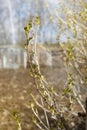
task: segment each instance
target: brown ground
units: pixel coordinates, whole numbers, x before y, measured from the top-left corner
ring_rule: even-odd
[[[35,94],[36,96],[36,92],[34,90],[33,80],[30,78],[28,70],[21,68],[20,69],[14,70],[11,69],[7,70],[1,69],[0,72],[0,130],[17,130],[17,125],[14,119],[12,114],[14,110],[17,110],[21,119],[22,125],[22,130],[38,130],[34,124],[32,123],[31,116],[31,111],[29,107],[29,103],[31,99],[30,94],[33,91]],[[42,72],[45,76],[50,84],[52,84],[57,87],[55,88],[60,88],[64,83],[66,78],[66,74],[63,67],[62,69],[59,68],[50,68],[46,67],[42,69]]]
[[[11,69],[7,70],[1,69],[0,72],[0,130],[17,130],[16,122],[15,121],[12,114],[14,110],[16,110],[20,113],[19,116],[21,117],[22,121],[22,129],[25,130],[32,130],[37,129],[34,125],[34,123],[32,126],[31,116],[31,112],[29,106],[29,102],[31,98],[30,95],[31,92],[34,91],[33,84],[33,82],[29,75],[29,74],[28,70],[23,69],[13,70]],[[62,75],[60,72],[60,68],[58,69],[54,68],[56,69],[49,68],[45,68],[41,70],[45,75],[48,81],[51,81],[50,84],[59,85],[58,88],[60,85],[61,82],[62,84],[64,77],[65,79],[65,75],[62,68]]]

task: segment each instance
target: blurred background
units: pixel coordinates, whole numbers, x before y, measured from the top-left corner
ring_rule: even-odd
[[[27,22],[35,16],[40,16],[41,18],[41,23],[37,36],[37,43],[42,43],[46,44],[50,43],[51,44],[55,44],[59,42],[65,42],[70,36],[74,37],[72,33],[72,32],[66,28],[64,26],[62,31],[60,31],[60,24],[58,18],[59,17],[66,20],[67,19],[65,15],[65,13],[63,13],[63,9],[61,5],[62,2],[62,6],[64,2],[64,7],[69,8],[69,7],[72,8],[72,9],[77,8],[78,4],[78,1],[76,0],[75,4],[71,4],[73,5],[70,7],[70,2],[66,0],[67,1],[61,0],[37,0],[14,0],[6,0],[5,2],[2,0],[0,0],[0,16],[1,14],[0,23],[0,68],[18,68],[21,66],[25,67],[26,69],[26,61],[27,55],[25,50],[24,49],[24,43],[26,42],[26,38],[24,30],[24,27],[27,26]],[[60,36],[59,39],[57,39],[58,34],[59,32]],[[58,15],[57,17],[57,13],[58,11]]]
[[[37,1],[31,0],[6,0],[5,2],[2,0],[0,0],[0,16],[1,14],[0,23],[0,68],[19,68],[17,67],[22,66],[26,67],[26,56],[27,58],[26,52],[23,47],[23,46],[26,41],[25,33],[24,31],[24,27],[27,26],[27,23],[30,18],[31,20],[33,16],[41,16],[41,19],[42,23],[39,30],[38,37],[38,43],[57,43],[56,37],[58,32],[58,26],[53,22],[52,21],[52,14],[55,19],[55,9],[58,9],[59,7],[57,0],[53,1],[54,0],[35,0]],[[55,22],[57,22],[56,19]]]
[[[65,13],[63,13],[63,7],[72,9],[72,11],[78,7],[78,0],[74,0],[76,1],[70,6],[71,5],[71,1],[65,0],[67,1],[61,0],[37,0],[6,0],[5,2],[2,0],[0,0],[0,42],[0,68],[18,68],[21,66],[22,66],[26,68],[26,60],[27,55],[25,50],[24,49],[24,43],[26,42],[26,38],[24,30],[24,27],[27,26],[27,23],[30,18],[31,20],[33,16],[40,16],[41,18],[41,23],[38,34],[37,43],[42,43],[46,44],[50,43],[51,44],[55,44],[59,42],[62,42],[60,43],[67,41],[68,38],[72,38],[73,41],[74,36],[72,32],[65,27],[62,28],[64,29],[61,29],[59,21],[59,17],[60,17],[64,20],[68,19],[67,18]],[[60,35],[59,39],[57,39],[58,34]],[[62,4],[62,6],[61,7],[61,2]],[[79,9],[80,8],[76,9],[79,10]],[[68,12],[71,13],[73,12]],[[58,12],[58,17],[57,15]]]

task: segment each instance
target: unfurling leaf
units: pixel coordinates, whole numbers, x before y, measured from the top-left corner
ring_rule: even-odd
[[[35,21],[36,25],[40,25],[41,23],[41,19],[39,15],[38,18],[37,16]]]

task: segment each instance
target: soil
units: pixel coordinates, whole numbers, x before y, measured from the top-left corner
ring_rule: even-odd
[[[32,91],[37,95],[35,91],[34,92],[33,80],[30,78],[29,73],[27,69],[19,68],[21,69],[1,69],[0,72],[0,130],[16,130],[17,128],[16,122],[15,121],[13,117],[13,111],[18,111],[20,117],[22,121],[22,129],[25,130],[33,130],[37,128],[32,124],[31,117],[31,111],[29,107],[29,103],[31,99],[30,94]],[[60,84],[61,81],[62,83],[62,79],[64,76],[64,74],[62,78],[61,77],[61,72],[59,76],[58,71],[58,70],[50,68],[43,68],[42,71],[45,75],[48,81],[51,81],[50,84],[54,84],[55,85]],[[54,73],[54,77],[53,75]],[[59,80],[56,80],[57,79]]]
[[[25,130],[38,130],[38,128],[32,123],[31,114],[32,114],[31,110],[29,106],[29,103],[31,100],[30,92],[31,94],[32,90],[35,95],[36,98],[37,94],[35,90],[34,91],[34,86],[33,81],[29,75],[29,71],[26,69],[21,68],[19,69],[1,69],[0,72],[0,130],[17,130],[17,125],[16,121],[15,121],[13,116],[13,112],[16,111],[19,113],[19,117],[21,118],[22,125],[22,129]],[[61,85],[62,87],[65,82],[66,78],[66,74],[64,68],[60,69],[61,68],[55,68],[43,67],[41,71],[42,71],[43,75],[45,75],[46,78],[49,83],[49,84],[53,85],[52,84],[59,90],[61,90]]]

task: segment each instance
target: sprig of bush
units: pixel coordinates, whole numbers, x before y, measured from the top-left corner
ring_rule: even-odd
[[[74,36],[72,40],[69,36],[67,43],[63,43],[59,45],[63,48],[64,58],[64,63],[67,75],[67,80],[64,86],[64,89],[62,93],[57,93],[54,88],[49,85],[42,74],[41,74],[37,56],[36,44],[37,34],[41,23],[41,19],[38,15],[38,17],[34,17],[32,21],[29,21],[28,26],[23,29],[25,29],[26,37],[27,37],[26,44],[28,59],[29,68],[30,74],[33,79],[35,85],[34,86],[38,93],[38,99],[35,99],[33,94],[30,94],[33,96],[31,96],[33,101],[30,105],[33,112],[33,114],[32,118],[34,123],[42,130],[62,130],[67,129],[69,130],[69,124],[66,123],[71,120],[69,118],[73,115],[78,115],[72,110],[73,104],[73,103],[77,101],[81,107],[84,112],[86,112],[85,109],[82,98],[83,98],[83,96],[81,92],[81,88],[87,89],[87,80],[85,75],[82,71],[83,68],[86,72],[87,70],[87,66],[86,62],[87,56],[87,50],[86,46],[87,42],[87,29],[86,25],[87,25],[86,21],[87,17],[87,7],[86,9],[87,4],[83,1],[79,0],[78,5],[76,10],[67,9],[62,6],[63,10],[67,17],[66,21],[64,20],[58,15],[57,16],[59,20],[60,24],[60,34],[59,34],[57,39],[59,40],[60,36],[64,30],[68,29],[73,32]],[[67,99],[69,104],[70,105],[67,105],[63,103],[63,99]],[[39,114],[39,110],[40,108],[42,112],[44,117],[42,118],[40,112]],[[31,30],[33,30],[33,34],[31,34]],[[67,116],[68,118],[66,118],[66,113],[68,113]],[[79,10],[78,6],[81,6]]]

